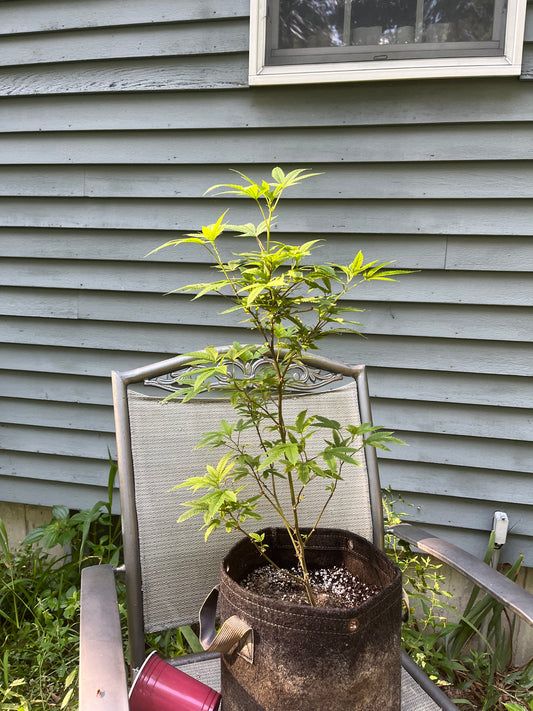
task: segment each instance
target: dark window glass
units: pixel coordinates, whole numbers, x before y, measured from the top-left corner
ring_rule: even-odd
[[[494,56],[503,54],[503,42],[505,31],[506,0],[382,0],[269,0],[269,17],[267,37],[267,64],[288,64],[316,62],[339,62],[375,59],[395,59],[429,57]]]
[[[279,37],[279,47],[287,49],[291,48],[314,47],[331,47],[343,45],[343,31],[345,4],[344,0],[280,0]]]

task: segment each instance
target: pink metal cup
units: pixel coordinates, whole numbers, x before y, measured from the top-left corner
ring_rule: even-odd
[[[155,651],[148,656],[135,679],[129,694],[130,711],[218,711],[221,699],[220,694],[208,686],[200,682],[161,659]]]

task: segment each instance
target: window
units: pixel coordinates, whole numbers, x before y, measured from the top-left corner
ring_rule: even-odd
[[[508,75],[520,74],[526,8],[527,0],[251,0],[250,84],[273,84],[434,77]]]

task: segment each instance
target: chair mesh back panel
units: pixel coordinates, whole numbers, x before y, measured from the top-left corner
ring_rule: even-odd
[[[195,517],[178,525],[177,518],[186,510],[179,504],[193,498],[190,491],[182,489],[171,491],[172,487],[189,477],[203,474],[207,463],[216,464],[224,452],[223,448],[193,450],[203,433],[218,429],[222,418],[233,423],[237,418],[228,401],[219,399],[197,399],[184,404],[177,399],[162,404],[162,398],[147,396],[130,390],[128,396],[135,484],[135,499],[138,518],[145,631],[151,632],[190,623],[196,617],[201,604],[213,586],[218,583],[220,561],[237,538],[218,531],[212,534],[205,544],[201,517]],[[366,468],[345,464],[343,470],[344,481],[339,483],[334,499],[321,520],[320,525],[346,528],[372,540],[372,525]],[[360,424],[356,384],[352,383],[335,390],[289,397],[285,410],[286,421],[291,423],[302,410],[337,420],[342,424]],[[308,488],[300,519],[303,525],[313,525],[326,499],[324,481],[316,480]],[[252,530],[267,525],[280,525],[277,516],[263,507],[264,523],[251,521]],[[318,439],[308,447],[308,452],[319,451],[322,443]],[[363,451],[356,457],[364,464]]]

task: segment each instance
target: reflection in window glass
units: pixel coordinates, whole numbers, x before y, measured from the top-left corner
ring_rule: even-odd
[[[492,39],[492,34],[495,4],[492,0],[463,0],[459,2],[450,0],[427,0],[424,4],[424,27],[427,34],[432,25],[447,24],[451,27],[445,41],[486,41]]]
[[[417,17],[417,0],[392,0],[388,2],[371,2],[367,0],[353,0],[351,10],[351,44],[357,45],[374,44],[407,43],[414,42]]]
[[[280,0],[279,47],[285,49],[311,47],[330,47],[343,45],[343,32],[345,5],[345,0]]]
[[[316,48],[347,48],[399,45],[412,52],[419,52],[429,45],[445,47],[451,43],[485,43],[490,55],[502,52],[506,0],[381,0],[279,0],[272,0],[272,7],[276,19],[277,37],[273,38],[272,44],[273,50],[292,50]],[[480,51],[483,47],[471,45],[471,51]]]

